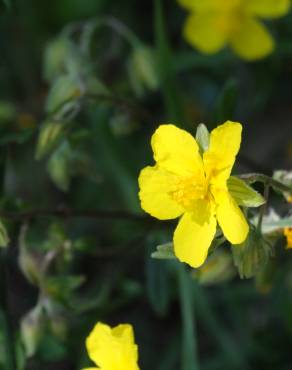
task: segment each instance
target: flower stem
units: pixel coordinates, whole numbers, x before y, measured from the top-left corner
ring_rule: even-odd
[[[268,200],[269,198],[269,194],[270,186],[267,182],[265,185],[264,192],[265,203],[262,205],[260,209],[258,222],[257,227],[257,231],[260,232],[261,232],[262,224],[264,215],[266,211],[267,207]]]
[[[178,262],[177,267],[178,273],[179,287],[181,310],[183,330],[182,345],[182,370],[199,370],[199,366],[197,350],[197,344],[195,327],[194,316],[194,303],[192,297],[193,297],[191,283],[191,279],[186,270],[184,265]]]

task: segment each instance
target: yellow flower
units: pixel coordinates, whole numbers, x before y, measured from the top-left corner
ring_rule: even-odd
[[[180,4],[191,11],[184,26],[184,36],[189,43],[204,53],[208,54],[212,54],[217,52],[228,45],[242,58],[249,61],[263,58],[271,53],[274,48],[274,40],[265,26],[259,19],[270,19],[283,16],[289,12],[290,8],[290,0],[178,0]]]
[[[137,363],[138,359],[138,349],[135,343],[133,329],[131,325],[127,324],[121,324],[113,328],[105,324],[98,322],[86,340],[86,345],[89,356],[91,359],[98,367],[83,369],[87,370],[140,370]]]
[[[284,228],[284,235],[286,236],[287,244],[287,248],[292,248],[292,227],[288,227]]]
[[[194,267],[202,266],[207,256],[208,250],[216,232],[216,226],[218,222],[226,238],[233,244],[240,244],[246,239],[249,227],[242,212],[228,191],[227,182],[240,147],[242,126],[238,123],[227,121],[227,122],[213,130],[210,136],[210,142],[208,150],[201,156],[197,142],[189,133],[170,124],[160,126],[153,135],[151,142],[156,165],[152,167],[148,166],[141,171],[139,179],[141,205],[144,210],[153,216],[161,220],[172,219],[182,216],[174,234],[174,250],[177,257],[180,261],[185,262]]]

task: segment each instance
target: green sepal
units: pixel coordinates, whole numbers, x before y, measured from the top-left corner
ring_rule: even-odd
[[[202,123],[198,125],[196,133],[196,140],[200,148],[200,150],[202,153],[206,151],[209,147],[210,135],[208,130],[206,126]]]

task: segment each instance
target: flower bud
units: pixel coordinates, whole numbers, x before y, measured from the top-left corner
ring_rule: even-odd
[[[249,278],[253,277],[257,273],[266,265],[272,253],[272,247],[270,243],[265,239],[263,237],[255,228],[251,227],[249,234],[245,242],[239,245],[233,245],[232,248],[234,263],[238,270],[239,274],[241,278]]]

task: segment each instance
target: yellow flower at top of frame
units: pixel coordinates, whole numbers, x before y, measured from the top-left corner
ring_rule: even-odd
[[[91,359],[98,367],[93,367],[82,370],[139,370],[138,363],[138,349],[135,343],[133,329],[131,325],[127,324],[121,324],[112,328],[105,324],[98,322],[93,329],[86,341],[86,345],[89,356]]]
[[[263,58],[272,53],[275,47],[273,38],[265,26],[259,19],[271,19],[280,17],[286,15],[289,11],[291,7],[290,0],[177,0],[181,5],[189,10],[190,14],[185,22],[183,34],[186,40],[193,46],[199,49],[202,53],[209,54],[215,53],[222,49],[227,45],[231,47],[235,53],[245,60],[250,61]]]
[[[189,133],[170,124],[159,126],[153,135],[151,142],[156,164],[145,168],[140,172],[139,181],[141,207],[148,213],[161,220],[173,219],[182,216],[174,233],[174,253],[180,261],[188,263],[191,267],[198,267],[203,264],[208,254],[208,250],[215,235],[218,222],[227,240],[233,244],[240,244],[246,239],[249,229],[248,223],[239,207],[228,191],[227,182],[240,147],[242,127],[240,123],[228,121],[211,132],[209,148],[201,155],[196,140]]]

